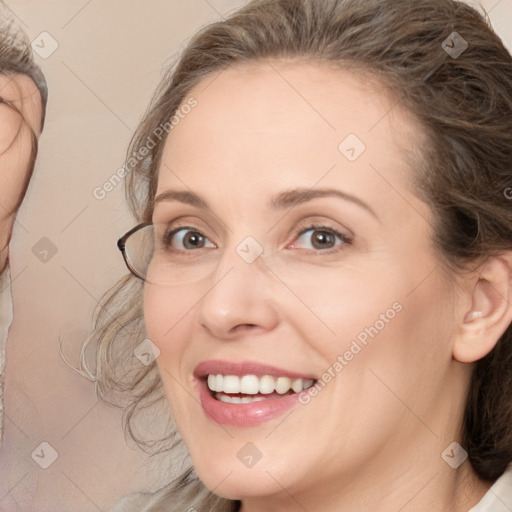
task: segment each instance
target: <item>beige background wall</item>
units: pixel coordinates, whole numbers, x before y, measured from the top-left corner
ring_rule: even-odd
[[[71,371],[61,360],[57,343],[61,336],[66,354],[75,360],[90,323],[92,312],[103,292],[126,272],[115,245],[116,239],[134,224],[124,204],[123,186],[118,186],[102,200],[94,199],[93,190],[104,183],[122,164],[127,143],[157,83],[163,65],[198,28],[243,4],[245,0],[6,0],[28,34],[48,53],[53,42],[41,32],[48,32],[59,46],[48,58],[36,57],[47,77],[50,91],[47,119],[34,179],[19,215],[11,251],[15,316],[8,347],[5,435],[4,446],[0,454],[0,511],[88,512],[109,510],[120,496],[134,489],[155,488],[163,481],[156,464],[125,444],[119,411],[98,401],[91,384]],[[494,27],[512,49],[512,0],[491,0],[481,2],[490,12]],[[59,457],[45,470],[30,455],[44,441],[57,451]],[[35,452],[51,458],[51,450],[44,445]],[[33,250],[42,258],[48,249],[47,262],[39,260]]]

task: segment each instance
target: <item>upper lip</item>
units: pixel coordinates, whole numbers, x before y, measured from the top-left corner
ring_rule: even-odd
[[[244,361],[238,362],[223,360],[209,360],[199,363],[194,370],[194,376],[197,378],[205,378],[208,374],[236,375],[234,376],[255,375],[259,377],[266,375],[277,377],[288,377],[294,379],[302,378],[316,380],[316,378],[310,374],[306,374],[292,371],[266,364],[253,361]]]

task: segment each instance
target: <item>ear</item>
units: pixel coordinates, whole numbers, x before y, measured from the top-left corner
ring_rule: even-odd
[[[467,289],[469,296],[469,309],[466,302],[466,309],[462,315],[462,320],[458,327],[457,334],[453,347],[453,356],[457,361],[465,363],[472,363],[486,356],[494,347],[512,321],[512,252],[490,258],[481,265],[473,276]]]

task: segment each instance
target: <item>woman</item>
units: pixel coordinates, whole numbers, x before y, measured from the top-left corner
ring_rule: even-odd
[[[184,443],[193,462],[179,478],[155,494],[138,494],[122,500],[114,510],[371,511],[492,511],[510,509],[512,445],[512,336],[511,323],[512,215],[509,190],[512,185],[512,57],[482,17],[467,5],[449,0],[324,0],[258,0],[196,35],[165,79],[133,139],[127,161],[128,199],[139,224],[118,242],[131,272],[106,298],[96,322],[96,377],[100,395],[113,402],[126,393],[128,431],[142,443],[160,450]],[[163,435],[143,442],[135,420],[154,407],[168,404],[180,435],[170,426]]]

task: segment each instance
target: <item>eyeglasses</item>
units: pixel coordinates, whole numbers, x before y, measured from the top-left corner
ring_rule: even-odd
[[[191,227],[182,226],[178,228],[172,227],[167,223],[142,223],[133,228],[120,238],[117,243],[126,264],[131,273],[145,282],[161,286],[190,284],[212,277],[219,266],[220,259],[225,252],[210,242],[202,233]],[[237,261],[242,265],[251,264],[261,257],[264,261],[264,265],[259,265],[260,269],[264,267],[268,270],[267,274],[283,280],[295,289],[309,290],[313,287],[325,286],[332,281],[333,275],[332,265],[317,265],[321,261],[317,253],[308,256],[294,257],[295,251],[278,251],[271,249],[266,251],[258,244],[250,249],[246,242],[244,248],[237,247],[231,256],[235,265]],[[312,228],[307,231],[323,231],[320,229]],[[335,261],[336,256],[334,254],[329,261]]]
[[[173,285],[195,281],[206,276],[212,269],[213,259],[206,256],[202,250],[199,258],[191,250],[185,254],[180,251],[176,251],[172,245],[172,239],[175,233],[169,232],[167,224],[142,223],[133,228],[120,238],[117,243],[119,249],[129,270],[136,276],[146,282],[159,285]]]
[[[117,245],[122,254],[125,263],[130,272],[140,279],[145,280],[147,275],[147,271],[151,258],[153,250],[153,243],[154,237],[152,224],[142,223],[133,228],[126,233],[117,241]]]

